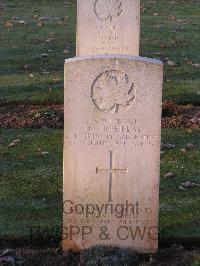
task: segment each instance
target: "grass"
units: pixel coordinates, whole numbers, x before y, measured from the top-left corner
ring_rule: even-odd
[[[164,99],[173,99],[173,101],[200,104],[200,98],[199,68],[195,68],[191,63],[200,63],[199,46],[200,42],[199,35],[199,26],[200,18],[199,16],[200,8],[198,0],[187,1],[183,0],[171,1],[171,2],[162,0],[160,1],[153,2],[147,1],[142,1],[146,9],[142,15],[141,48],[141,54],[148,57],[153,57],[158,54],[158,56],[165,61],[172,60],[178,65],[175,67],[171,67],[165,64],[164,81]]]
[[[62,220],[62,146],[63,130],[52,130],[44,129],[40,130],[28,129],[0,129],[1,142],[0,149],[1,173],[1,179],[0,184],[4,189],[0,191],[0,204],[1,208],[0,221],[0,237],[9,237],[28,236],[30,232],[30,227],[39,226],[44,231],[53,228],[61,228]],[[199,220],[200,212],[199,201],[200,199],[199,188],[192,188],[182,192],[179,188],[181,183],[189,180],[195,182],[200,183],[200,146],[199,131],[189,132],[183,129],[164,129],[162,135],[163,141],[177,145],[175,149],[167,152],[162,159],[161,164],[160,217],[160,225],[159,227],[161,240],[170,239],[181,239],[185,241],[200,238],[200,229]],[[180,149],[186,146],[188,142],[193,143],[197,146],[185,154],[181,154]],[[171,171],[175,172],[177,177],[173,180],[168,180],[164,178],[165,174]],[[9,143],[17,138],[20,138],[20,143],[14,147],[8,147]]]
[[[0,39],[1,44],[0,51],[1,62],[0,65],[0,102],[55,103],[63,103],[63,69],[64,59],[75,56],[75,30],[76,10],[75,1],[70,1],[30,0],[25,2],[14,0],[10,1],[2,0],[0,12],[0,30],[1,34]],[[141,42],[141,55],[149,57],[159,57],[165,61],[171,60],[178,64],[176,67],[171,67],[165,64],[164,83],[164,99],[172,99],[178,102],[200,104],[199,69],[185,62],[200,63],[199,46],[199,26],[200,20],[199,13],[200,11],[199,0],[184,1],[186,0],[166,1],[162,0],[154,2],[146,0],[142,0],[141,3],[144,9],[142,13]],[[26,64],[31,66],[31,70],[23,70]],[[48,53],[49,57],[40,58],[43,53]],[[5,26],[7,22],[11,22],[14,26],[10,27]],[[25,21],[25,25],[16,23],[21,20]],[[39,25],[41,17],[47,18]],[[70,52],[67,54],[62,53],[66,48]],[[58,79],[59,82],[54,83],[54,79]]]
[[[65,5],[63,1],[34,1],[25,2],[21,1],[1,1],[2,10],[0,14],[2,23],[0,24],[1,38],[0,36],[1,44],[0,53],[1,57],[0,72],[0,100],[4,102],[33,102],[63,103],[63,67],[65,57],[74,57],[75,29],[75,8],[70,5]],[[12,22],[14,26],[10,27],[4,26],[6,22]],[[31,69],[24,71],[24,65],[29,65]],[[62,52],[66,49],[70,50],[67,56]],[[60,80],[57,84],[52,83],[55,78]],[[21,20],[25,21],[25,25],[16,23]],[[41,54],[48,54],[49,57],[41,58]],[[41,22],[39,19],[43,17],[47,18]],[[16,15],[17,20],[13,19]],[[31,73],[34,77],[30,77]]]
[[[3,143],[0,147],[0,158],[1,164],[0,181],[2,189],[0,193],[0,204],[1,208],[0,219],[0,236],[25,236],[29,233],[30,227],[37,226],[44,228],[49,228],[61,223],[62,203],[61,204],[62,194],[62,132],[55,130],[5,130],[1,129],[0,133]],[[21,142],[15,147],[11,148],[7,146],[11,141],[20,137]]]
[[[183,191],[179,189],[180,184],[187,181],[191,181],[200,184],[200,144],[199,131],[195,131],[191,133],[183,129],[168,129],[163,131],[163,135],[162,133],[163,140],[167,140],[167,142],[172,143],[176,145],[176,149],[170,151],[166,153],[161,161],[161,182],[160,195],[161,199],[160,212],[160,234],[161,238],[168,238],[192,239],[200,239],[200,223],[199,225],[200,208],[199,204],[200,198],[199,187]],[[180,150],[185,147],[189,143],[195,144],[196,148],[183,154]],[[172,179],[168,179],[164,178],[165,174],[169,172],[172,172],[176,174],[176,178]]]

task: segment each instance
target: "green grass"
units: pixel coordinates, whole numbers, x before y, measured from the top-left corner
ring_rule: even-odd
[[[13,129],[0,129],[0,140],[1,138],[0,153],[1,168],[0,177],[0,186],[4,188],[0,190],[0,204],[1,208],[0,219],[0,237],[11,237],[26,236],[30,233],[29,230],[31,226],[39,226],[43,229],[50,229],[53,227],[61,228],[62,220],[62,146],[63,130],[57,130]],[[177,238],[185,240],[196,239],[200,238],[200,226],[199,222],[200,212],[200,208],[199,204],[200,198],[199,188],[194,188],[183,191],[179,190],[180,184],[188,180],[200,183],[200,144],[199,131],[195,131],[191,133],[183,129],[165,129],[162,134],[163,141],[177,145],[175,149],[167,152],[162,159],[161,164],[160,215],[160,224],[159,228],[161,240],[173,238]],[[196,147],[185,154],[181,154],[180,149],[185,147],[190,142],[194,143]],[[171,171],[175,172],[177,177],[173,180],[165,180],[164,175]],[[20,138],[21,142],[16,146],[12,148],[8,146],[10,142],[16,138]],[[41,152],[48,152],[48,154],[42,156]]]
[[[0,190],[0,204],[1,208],[0,219],[0,236],[12,236],[14,235],[23,236],[29,235],[29,227],[38,225],[45,229],[61,223],[62,203],[62,140],[63,135],[62,131],[54,130],[5,130],[1,129],[0,134],[3,143],[0,147],[0,160],[1,164],[0,181],[0,185],[3,189]],[[21,142],[15,147],[8,147],[9,143],[16,138],[20,138]],[[42,155],[43,152],[48,152],[48,154]]]
[[[0,54],[1,59],[0,68],[0,100],[8,102],[36,102],[63,103],[63,73],[64,59],[67,57],[73,57],[75,48],[75,8],[70,5],[65,5],[63,1],[30,1],[26,2],[22,1],[3,1],[0,2],[3,7],[0,18],[1,20],[0,28],[1,34],[0,39],[1,43]],[[47,17],[42,26],[38,26],[40,17]],[[10,28],[5,26],[6,21],[12,21],[14,26]],[[24,64],[32,65],[30,71],[24,71]],[[24,20],[26,25],[19,25],[15,22],[19,20]],[[60,78],[59,84],[53,84],[53,78]],[[63,52],[67,47],[70,52],[66,56]],[[43,53],[50,55],[46,58],[40,58]],[[12,18],[15,16],[19,17],[16,21]],[[44,70],[50,74],[42,74]],[[34,74],[33,79],[28,75]],[[49,43],[47,41],[54,36]],[[48,50],[53,50],[49,54]]]
[[[155,2],[142,0],[141,1],[146,9],[142,15],[141,48],[141,54],[148,57],[155,57],[156,53],[160,53],[159,57],[165,61],[170,60],[174,61],[177,65],[177,67],[170,67],[165,64],[164,79],[164,92],[163,90],[164,99],[172,99],[178,102],[183,102],[200,103],[200,82],[199,68],[195,68],[194,66],[186,64],[185,59],[189,59],[194,63],[200,63],[199,46],[200,45],[199,30],[200,16],[199,18],[200,9],[199,0],[186,1],[184,0],[170,1],[161,0]],[[163,43],[166,48],[159,48]],[[156,12],[159,16],[153,16]],[[169,19],[174,16],[175,20]]]
[[[63,71],[64,59],[75,56],[75,34],[76,8],[75,4],[64,4],[76,1],[55,1],[45,0],[41,1],[37,0],[22,1],[12,0],[2,0],[0,14],[0,40],[1,44],[0,49],[0,101],[5,102],[32,102],[63,103]],[[164,87],[164,99],[173,99],[174,101],[183,102],[200,103],[199,69],[185,63],[185,58],[191,59],[193,63],[200,63],[199,46],[200,44],[199,39],[200,9],[199,0],[190,0],[192,1],[179,0],[170,2],[163,0],[154,2],[146,0],[142,0],[141,3],[145,9],[142,13],[141,42],[141,55],[149,57],[159,57],[165,61],[171,60],[177,63],[177,67],[170,67],[165,64]],[[26,25],[18,25],[12,17],[17,16],[19,20],[24,20]],[[43,17],[47,17],[42,27],[38,26],[39,17]],[[30,71],[24,71],[23,67],[26,63],[32,66]],[[48,53],[48,50],[52,50],[48,58],[40,58],[41,54]],[[14,26],[10,28],[5,26],[6,21],[11,21]],[[47,41],[52,33],[54,33],[54,38],[49,44]],[[59,78],[60,82],[53,84],[53,78]],[[69,48],[70,53],[64,55],[63,50]],[[46,75],[42,74],[42,69],[50,73]],[[165,45],[165,48],[160,48],[161,43]],[[169,20],[173,16],[177,18],[174,20]],[[156,12],[160,16],[153,16]],[[31,73],[34,77],[30,78]]]
[[[200,208],[199,204],[200,200],[200,189],[199,187],[188,189],[185,192],[179,189],[180,184],[187,181],[191,181],[200,184],[200,144],[199,131],[195,131],[192,133],[188,133],[187,130],[181,129],[167,129],[163,131],[162,138],[170,143],[176,144],[176,148],[166,153],[161,161],[161,182],[160,195],[161,199],[160,210],[160,234],[161,238],[174,238],[178,237],[182,239],[200,239],[200,225],[199,221],[200,213]],[[193,143],[197,147],[183,154],[179,149],[185,148],[188,143]],[[173,172],[177,176],[173,179],[167,179],[163,177],[169,172]]]

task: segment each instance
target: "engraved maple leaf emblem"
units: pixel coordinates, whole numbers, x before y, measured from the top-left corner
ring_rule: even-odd
[[[95,2],[94,9],[95,13],[100,20],[104,20],[111,21],[113,17],[116,17],[121,15],[122,11],[122,0],[96,0]]]
[[[125,108],[131,105],[133,102],[135,98],[135,94],[134,83],[130,82],[128,77],[125,73],[118,71],[113,70],[111,71],[107,71],[98,76],[94,83],[92,87],[92,99],[97,108],[105,112],[111,112],[116,113],[118,112],[120,108]]]

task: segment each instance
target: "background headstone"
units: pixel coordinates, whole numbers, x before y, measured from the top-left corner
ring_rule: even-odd
[[[160,151],[162,82],[163,75],[162,62],[144,58],[125,56],[106,56],[96,57],[81,59],[77,58],[66,60],[65,69],[65,103],[64,166],[64,234],[63,249],[79,250],[100,244],[132,248],[139,252],[156,252],[158,243],[157,236],[159,197]]]
[[[81,0],[77,0],[77,56],[82,56],[102,54],[121,54],[139,56],[140,23],[140,0],[86,0],[88,1]]]

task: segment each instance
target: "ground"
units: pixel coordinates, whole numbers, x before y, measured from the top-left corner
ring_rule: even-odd
[[[100,246],[94,247],[88,250],[85,250],[80,253],[73,253],[69,252],[65,253],[60,252],[60,250],[51,248],[45,249],[22,248],[18,248],[14,250],[6,250],[8,256],[11,262],[13,257],[13,259],[16,264],[14,265],[37,266],[41,266],[45,265],[52,266],[69,266],[78,266],[82,265],[87,266],[94,266],[98,265],[103,266],[114,266],[112,265],[121,266],[200,266],[200,249],[193,249],[187,250],[182,246],[178,245],[174,245],[164,249],[160,249],[158,253],[154,255],[139,255],[135,254],[132,250],[115,248],[111,247],[106,247]]]
[[[1,231],[0,232],[2,239],[9,236],[13,238],[17,236],[29,236],[31,228],[35,226],[40,226],[40,234],[46,229],[52,230],[61,226],[62,194],[62,148],[63,130],[55,129],[0,129],[1,136],[0,157],[2,166],[1,171],[1,185],[4,189],[0,191],[1,206],[2,210],[0,224]],[[163,145],[170,144],[176,146],[172,148],[163,146],[161,162],[160,212],[160,234],[161,242],[176,241],[179,243],[187,241],[196,242],[200,239],[200,227],[194,225],[198,225],[200,213],[199,202],[200,200],[199,187],[194,186],[182,191],[179,186],[188,181],[198,184],[200,172],[200,145],[199,130],[174,128],[172,129],[163,129],[162,134],[162,139]],[[173,172],[175,176],[169,177],[164,176],[170,172]],[[188,144],[193,144],[192,148],[187,148]],[[58,233],[52,237],[58,238]]]
[[[0,190],[0,250],[12,246],[27,246],[24,250],[16,250],[19,255],[23,252],[38,265],[40,256],[46,258],[51,266],[52,257],[62,261],[62,257],[53,249],[34,250],[26,248],[31,244],[36,247],[42,248],[46,246],[58,247],[60,242],[62,211],[62,162],[63,118],[63,69],[64,59],[75,56],[75,19],[76,10],[75,1],[30,0],[25,2],[17,0],[2,0],[0,4],[0,56],[1,60],[0,67],[0,184],[3,189]],[[163,101],[161,169],[160,204],[160,245],[161,249],[156,257],[151,260],[152,265],[200,265],[200,254],[198,249],[200,237],[200,226],[199,222],[200,212],[199,204],[200,200],[199,186],[200,182],[200,93],[199,70],[200,65],[199,44],[199,35],[200,11],[199,0],[150,1],[141,0],[141,48],[140,55],[148,57],[158,57],[164,61],[164,78]],[[174,244],[183,245],[185,249],[178,246],[166,248]],[[149,258],[145,261],[142,257],[143,265],[148,265]],[[74,259],[79,261],[79,254]],[[30,260],[28,265],[35,265]],[[64,257],[68,260],[69,256]]]
[[[1,44],[0,53],[1,59],[0,74],[0,102],[35,103],[63,103],[63,69],[64,59],[75,56],[75,30],[76,12],[75,1],[65,1],[61,0],[55,1],[46,0],[42,1],[36,0],[30,0],[26,2],[15,0],[12,1],[2,0],[0,4],[0,16],[1,20],[0,29],[1,34],[0,38]],[[163,98],[166,99],[172,99],[177,102],[198,104],[200,100],[199,69],[200,58],[199,51],[199,26],[200,20],[199,13],[200,11],[199,0],[153,1],[141,0],[141,44],[140,55],[150,57],[163,59],[165,68]]]

